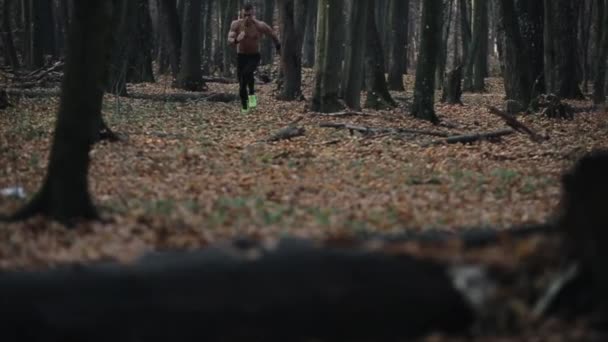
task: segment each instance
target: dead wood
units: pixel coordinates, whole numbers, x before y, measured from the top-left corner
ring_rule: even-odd
[[[436,140],[421,145],[424,147],[443,144],[469,143],[470,143],[482,140],[492,140],[497,139],[503,136],[509,135],[515,133],[515,131],[511,129],[504,129],[496,131],[490,132],[486,132],[470,134],[463,135],[451,136],[445,139]]]
[[[367,113],[355,111],[345,111],[341,112],[327,113],[314,112],[310,112],[309,115],[328,117],[338,117],[359,116],[374,116],[372,115]]]
[[[449,134],[443,132],[411,129],[403,128],[375,128],[362,126],[358,126],[344,123],[339,123],[326,122],[319,124],[319,127],[325,128],[344,129],[349,130],[351,134],[358,132],[366,136],[382,134],[387,135],[394,134],[392,135],[408,134],[431,135],[431,136],[448,137]]]
[[[505,120],[506,124],[515,130],[519,132],[527,134],[531,139],[533,141],[538,143],[547,140],[548,138],[542,136],[523,124],[514,117],[504,112],[497,108],[492,106],[487,106],[490,113],[494,114],[500,117]]]

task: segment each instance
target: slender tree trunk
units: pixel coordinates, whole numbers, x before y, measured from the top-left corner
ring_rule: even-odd
[[[110,45],[112,2],[105,0],[89,0],[74,2],[74,15],[70,31],[67,57],[57,121],[46,176],[40,189],[31,202],[13,216],[15,220],[24,219],[36,214],[42,214],[68,224],[75,219],[94,219],[98,216],[89,194],[87,177],[90,158],[89,154],[91,146],[95,141],[101,122],[101,107]]]
[[[340,68],[341,63],[339,51],[335,48],[341,45],[343,38],[340,34],[342,30],[337,29],[337,26],[343,25],[343,0],[318,0],[318,12],[315,66],[315,82],[311,106],[311,110],[319,112],[336,112],[343,108],[343,106],[338,99],[339,90]]]
[[[437,65],[437,52],[440,46],[441,34],[441,15],[437,14],[442,12],[442,0],[424,0],[422,4],[421,40],[416,72],[416,77],[412,110],[412,115],[418,118],[430,121],[435,124],[440,122],[434,111],[435,76],[435,72]]]
[[[279,0],[278,5],[279,9],[281,38],[282,42],[281,64],[283,75],[283,80],[281,92],[278,99],[285,100],[295,100],[301,97],[302,70],[301,57],[303,33],[303,28],[298,26],[303,22],[298,22],[296,16],[306,17],[305,13],[301,13],[306,10],[306,0]]]
[[[152,67],[152,47],[151,34],[152,30],[148,0],[129,0],[133,3],[129,18],[131,23],[130,25],[129,34],[132,39],[133,47],[129,56],[129,66],[127,74],[127,81],[133,83],[154,82],[154,77]]]
[[[191,91],[200,91],[204,89],[205,85],[202,78],[200,48],[200,31],[201,9],[201,0],[185,0],[184,19],[181,56],[182,58],[182,64],[177,80],[177,85],[179,88]]]
[[[544,39],[543,35],[544,7],[541,0],[516,0],[516,11],[521,32],[523,42],[527,51],[526,52],[530,62],[532,86],[534,90],[532,93],[532,97],[545,92],[544,71]]]
[[[389,32],[393,44],[389,44],[389,56],[388,88],[391,90],[404,91],[403,76],[406,73],[404,69],[406,65],[404,62],[407,52],[407,35],[409,8],[409,0],[390,0],[390,6],[389,10],[390,16],[390,28]]]
[[[53,0],[35,0],[35,15],[37,19],[39,30],[41,46],[43,55],[49,55],[53,57],[57,57],[57,52],[55,38],[55,27],[53,15],[52,4]]]
[[[364,79],[364,63],[366,47],[366,40],[359,38],[365,37],[368,17],[369,0],[353,0],[352,3],[348,30],[351,37],[359,37],[358,39],[354,39],[351,44],[347,45],[346,50],[343,77],[343,97],[347,106],[352,109],[357,110],[361,110],[361,91]]]
[[[368,14],[367,21],[367,33],[365,38],[366,42],[366,62],[365,66],[367,95],[366,100],[365,107],[377,109],[385,109],[397,106],[389,93],[385,75],[384,51],[380,43],[379,34],[375,20],[375,16]],[[368,10],[371,14],[374,9],[374,1],[372,0],[368,6]]]
[[[580,1],[560,0],[545,0],[545,54],[545,63],[547,90],[562,98],[581,99],[584,97],[579,87],[579,80],[577,76],[577,27],[576,20],[580,6]]]
[[[461,46],[462,57],[461,59],[463,66],[466,66],[468,59],[468,54],[470,47],[472,32],[471,33],[470,14],[470,8],[469,4],[471,0],[458,0],[459,2],[460,25],[461,41],[462,45]]]
[[[474,92],[480,92],[485,90],[485,77],[487,66],[487,52],[488,30],[488,0],[474,0],[473,3],[474,12],[473,19],[473,39],[479,42],[474,43],[475,47],[471,49],[471,60],[470,64],[472,81],[470,90]]]
[[[178,15],[176,1],[174,0],[159,0],[159,8],[161,16],[161,24],[165,41],[166,40],[168,53],[173,77],[176,79],[180,68],[182,33],[182,31]]]
[[[30,0],[29,7],[30,28],[30,50],[31,54],[30,59],[30,67],[35,68],[41,68],[44,64],[43,35],[43,30],[41,14],[41,9],[40,11],[41,4],[36,0]]]
[[[107,79],[107,92],[118,95],[123,96],[127,94],[126,81],[127,83],[128,63],[133,45],[130,39],[133,34],[129,31],[130,11],[129,7],[135,2],[118,0],[112,0],[114,9],[111,26],[113,30],[112,34],[113,42],[109,67],[109,71]]]
[[[450,33],[453,11],[453,0],[448,0],[448,6],[444,6],[443,13],[442,33],[441,46],[438,52],[438,59],[436,71],[436,84],[437,90],[443,86],[448,56],[448,41]],[[454,40],[456,40],[456,36],[454,36]]]
[[[597,11],[602,13],[601,15],[597,14],[596,37],[601,37],[598,42],[596,63],[594,75],[594,89],[593,98],[594,104],[602,104],[606,103],[606,96],[605,92],[606,76],[608,53],[608,3],[603,0],[597,0],[598,6]]]
[[[271,64],[273,60],[274,52],[273,45],[272,41],[268,39],[264,39],[261,44],[261,64],[264,65]],[[275,0],[264,0],[263,12],[261,19],[265,22],[272,27],[273,25],[274,12],[276,5]],[[219,0],[224,1],[226,0]]]
[[[11,8],[12,0],[4,0],[2,8],[2,38],[3,46],[5,50],[8,64],[14,69],[18,69],[20,65],[16,50],[12,33],[11,20]]]
[[[303,66],[309,68],[314,66],[315,62],[315,42],[317,19],[317,14],[318,0],[309,0],[306,21],[306,25],[304,37],[303,48]]]
[[[227,43],[227,38],[232,20],[235,19],[235,15],[237,12],[238,4],[238,0],[221,0],[221,23],[219,36],[219,40],[221,52],[222,70],[224,76],[228,77],[232,76],[231,67],[236,59],[236,52],[234,48]]]
[[[213,0],[205,0],[205,9],[204,14],[205,18],[204,23],[204,28],[202,33],[204,37],[203,50],[202,57],[203,55],[203,70],[205,74],[211,74],[212,54],[212,49],[213,41],[212,28],[213,16],[212,16],[214,4],[217,4],[217,2]]]
[[[499,0],[499,4],[498,8],[503,22],[505,38],[505,71],[504,75],[506,88],[511,90],[507,90],[508,97],[521,103],[526,109],[529,104],[531,99],[532,87],[529,59],[521,34],[513,0]]]

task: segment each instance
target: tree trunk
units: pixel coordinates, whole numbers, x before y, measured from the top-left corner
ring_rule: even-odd
[[[547,91],[554,93],[561,98],[580,99],[584,98],[579,86],[579,80],[577,76],[577,25],[576,20],[580,6],[580,1],[562,0],[544,0],[545,6],[545,64]]]
[[[499,0],[499,4],[498,8],[501,15],[505,38],[505,70],[504,75],[506,92],[509,99],[518,101],[526,109],[530,103],[532,92],[532,83],[530,69],[530,60],[527,54],[527,50],[524,44],[521,33],[513,0]]]
[[[466,66],[468,59],[468,53],[470,48],[472,32],[471,33],[470,12],[470,0],[458,0],[459,2],[460,25],[461,41],[462,44],[461,47],[462,58],[461,59],[463,66]]]
[[[368,15],[366,24],[367,32],[365,36],[366,44],[366,57],[365,70],[367,95],[366,99],[365,108],[384,109],[395,107],[396,105],[388,90],[385,74],[384,52],[380,42],[381,42],[374,15]],[[373,13],[374,7],[374,0],[372,0],[368,6],[369,13]]]
[[[593,98],[594,104],[604,104],[606,101],[605,87],[608,53],[608,3],[604,0],[598,0],[595,2],[599,5],[595,8],[599,13],[595,16],[597,17],[596,32],[597,41],[596,56],[596,62],[594,76],[594,89]]]
[[[347,106],[352,109],[357,110],[361,110],[361,91],[364,79],[364,61],[366,48],[365,39],[360,39],[366,35],[366,28],[368,17],[369,0],[353,0],[352,3],[348,30],[351,37],[358,37],[346,46],[346,50],[343,77],[343,97]]]
[[[43,30],[41,13],[39,0],[29,0],[29,3],[30,33],[29,41],[30,45],[30,53],[29,66],[32,68],[39,68],[43,67],[44,63],[43,36]]]
[[[388,88],[391,90],[400,91],[404,91],[403,76],[405,73],[405,65],[404,61],[407,53],[407,44],[409,5],[409,0],[390,0],[390,6],[389,10],[390,16],[390,29],[389,31],[392,43],[393,44],[389,44],[389,59]]]
[[[441,46],[438,52],[438,59],[437,66],[435,74],[436,80],[436,86],[438,89],[443,86],[448,56],[448,42],[450,31],[453,13],[453,0],[449,0],[447,4],[449,6],[445,6],[442,14],[444,19],[442,23],[442,31]],[[456,34],[454,34],[454,39],[456,42]]]
[[[53,0],[34,0],[35,6],[35,14],[37,25],[39,29],[41,47],[43,56],[48,55],[52,57],[57,57],[57,52],[55,38],[55,27],[53,15],[52,4]]]
[[[261,55],[261,64],[263,65],[272,64],[274,53],[274,49],[273,42],[268,39],[264,39],[261,43],[261,47],[260,51]],[[270,27],[273,27],[274,17],[274,13],[276,5],[276,0],[264,0],[263,11],[261,17],[262,21],[266,22]],[[224,1],[226,0],[219,0]]]
[[[337,26],[343,25],[343,0],[318,0],[317,29],[316,35],[315,78],[315,82],[311,106],[312,111],[325,113],[336,112],[344,108],[338,99],[339,89],[339,82],[341,71],[341,63],[339,51],[336,47],[341,45],[343,38],[340,34],[342,30],[337,30]]]
[[[213,36],[212,28],[213,16],[212,16],[214,4],[218,4],[213,0],[206,0],[205,3],[204,18],[204,22],[202,34],[204,38],[203,41],[202,55],[203,71],[206,75],[211,73]]]
[[[487,58],[483,46],[487,42],[488,34],[488,5],[487,0],[473,0],[473,14],[472,37],[472,42],[469,52],[470,56],[470,60],[467,61],[467,73],[464,78],[470,78],[470,86],[467,90],[474,92],[481,92],[485,90],[485,72],[486,66],[483,61],[487,62]]]
[[[543,35],[544,7],[541,0],[516,0],[516,12],[518,16],[522,39],[526,49],[526,54],[529,59],[533,91],[532,97],[545,92],[544,71],[544,39]]]
[[[205,85],[202,76],[201,66],[200,45],[201,0],[185,0],[184,21],[182,43],[182,49],[181,53],[182,61],[181,69],[178,75],[177,82],[177,87],[190,91],[200,91],[204,89]]]
[[[152,69],[152,47],[151,34],[152,30],[148,0],[130,0],[132,5],[129,17],[130,27],[128,35],[132,37],[131,42],[133,46],[129,55],[127,81],[133,83],[154,82],[154,77]]]
[[[452,104],[458,104],[462,105],[461,97],[462,95],[462,66],[460,65],[454,69],[448,72],[444,81],[445,83],[443,86],[442,93],[441,102]]]
[[[18,69],[20,65],[16,50],[12,33],[11,21],[11,8],[12,0],[4,0],[4,3],[2,5],[2,40],[3,46],[5,50],[6,56],[5,62],[9,64],[14,70]]]
[[[167,44],[167,49],[169,56],[172,74],[174,78],[177,78],[180,68],[182,33],[182,31],[178,16],[176,0],[159,0],[159,6],[161,17],[161,22],[164,38]]]
[[[317,21],[317,14],[318,0],[308,0],[308,6],[303,46],[303,66],[309,68],[315,66],[315,41]]]
[[[127,84],[128,63],[133,45],[131,40],[133,33],[129,31],[130,14],[131,14],[130,8],[136,2],[117,0],[112,0],[114,9],[112,18],[113,40],[109,69],[107,80],[107,92],[125,97],[127,93],[126,82]]]
[[[302,78],[302,69],[301,58],[303,31],[302,22],[297,22],[297,16],[301,16],[301,18],[306,18],[306,0],[279,0],[278,4],[280,20],[281,42],[282,47],[281,56],[281,69],[283,77],[282,89],[278,99],[285,100],[295,100],[300,98],[302,94],[301,88]]]
[[[98,217],[89,194],[87,177],[90,159],[89,155],[90,149],[96,138],[101,122],[101,107],[110,45],[112,2],[105,0],[89,0],[74,2],[74,15],[70,31],[68,51],[59,110],[46,176],[40,190],[28,205],[14,215],[13,219],[24,219],[39,213],[60,221],[68,223],[75,219],[93,219]]]
[[[442,0],[423,0],[421,31],[421,39],[416,72],[416,77],[412,110],[412,115],[418,118],[430,121],[435,124],[439,124],[439,120],[434,111],[435,73],[437,65],[437,52],[440,48],[441,32],[441,15],[437,15],[442,12]]]

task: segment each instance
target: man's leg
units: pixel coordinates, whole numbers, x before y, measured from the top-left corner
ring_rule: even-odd
[[[246,66],[247,61],[245,56],[239,54],[237,57],[237,75],[239,83],[239,94],[241,101],[242,108],[241,111],[242,113],[246,113],[248,109],[248,101],[247,84],[245,76],[246,74],[246,70],[244,70]]]
[[[250,57],[251,58],[249,62],[250,63],[248,70],[249,74],[247,80],[247,84],[249,91],[249,107],[253,108],[257,107],[257,97],[255,94],[255,84],[254,73],[258,66],[261,58],[259,54],[257,54]]]

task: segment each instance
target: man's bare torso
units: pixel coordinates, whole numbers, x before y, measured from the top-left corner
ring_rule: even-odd
[[[243,32],[245,32],[245,37],[237,43],[237,52],[243,54],[254,54],[259,53],[259,41],[264,34],[268,34],[270,27],[263,22],[256,19],[252,19],[248,21],[244,19],[239,19],[232,22],[231,29],[236,32],[237,37]]]

